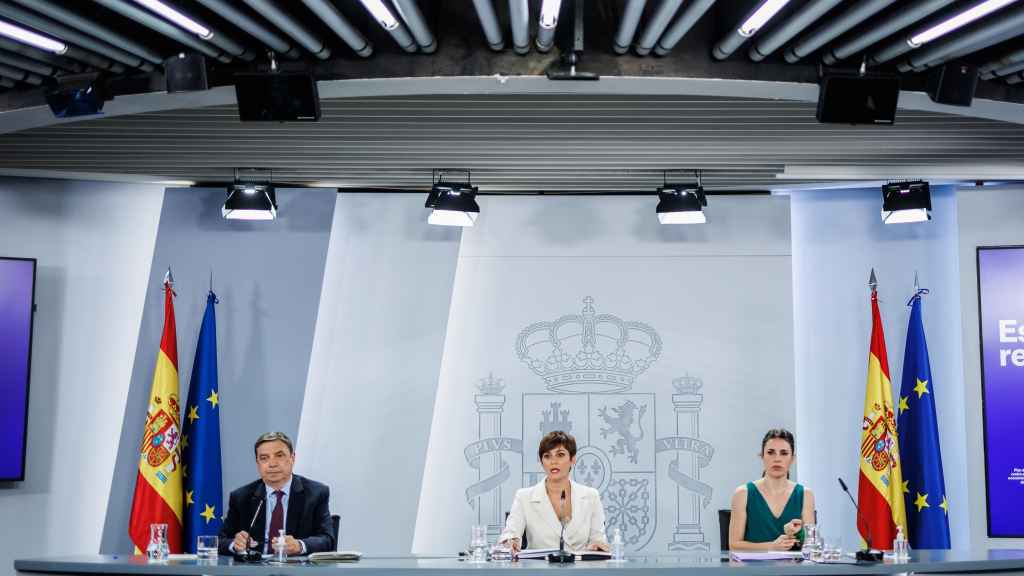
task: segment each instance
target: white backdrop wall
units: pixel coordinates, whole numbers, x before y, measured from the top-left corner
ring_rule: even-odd
[[[375,194],[340,194],[337,199],[297,441],[297,472],[327,483],[331,488],[331,511],[341,516],[341,547],[371,554],[406,553],[410,550],[445,332],[459,242],[459,230],[427,225],[421,195]]]
[[[492,538],[498,534],[515,489],[542,479],[536,449],[540,436],[553,429],[569,430],[580,446],[574,478],[601,490],[610,527],[621,526],[629,549],[663,553],[670,550],[718,550],[717,509],[727,507],[734,486],[760,475],[759,441],[767,428],[793,425],[791,282],[788,198],[711,198],[706,227],[670,227],[658,225],[651,198],[622,197],[512,198],[485,197],[476,227],[463,232],[419,504],[413,552],[451,552],[465,547],[470,524],[487,524]]]
[[[872,266],[878,275],[880,304],[894,394],[899,390],[909,310],[905,305],[913,293],[915,270],[919,273],[920,285],[932,291],[924,297],[923,316],[930,356],[949,509],[952,547],[964,549],[971,545],[968,528],[968,501],[961,351],[960,278],[957,255],[956,195],[952,189],[933,187],[933,218],[932,222],[894,226],[881,223],[879,189],[800,192],[792,195],[793,275],[796,393],[797,454],[801,478],[816,492],[819,520],[826,535],[841,534],[846,548],[858,546],[853,506],[840,490],[836,478],[842,476],[856,496],[859,441],[865,392],[871,319],[868,279]]]
[[[163,186],[38,180],[0,179],[0,255],[38,258],[34,335],[33,339],[26,481],[0,484],[0,515],[5,525],[0,543],[0,573],[13,572],[13,558],[98,552],[112,478],[121,422],[130,380],[163,194]]]
[[[1024,187],[1015,186],[994,188],[971,188],[960,191],[958,195],[960,278],[961,300],[959,304],[962,317],[963,333],[962,347],[964,388],[963,393],[966,423],[967,458],[965,464],[969,482],[970,514],[970,530],[972,542],[978,546],[1019,548],[1024,546],[1024,539],[990,539],[987,534],[986,499],[983,429],[981,398],[981,381],[976,248],[980,246],[1009,245],[1024,245],[1024,230],[1021,226],[1020,215],[1024,213]]]

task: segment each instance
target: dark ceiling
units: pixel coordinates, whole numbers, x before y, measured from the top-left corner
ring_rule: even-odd
[[[714,50],[736,46],[736,28],[760,1],[735,0],[563,0],[554,49],[547,53],[537,51],[539,0],[383,0],[399,18],[399,31],[387,32],[358,0],[164,0],[216,32],[208,42],[181,30],[133,0],[0,0],[0,18],[65,41],[73,48],[63,56],[53,56],[0,38],[0,111],[42,104],[42,90],[55,78],[101,72],[116,95],[164,90],[163,59],[185,52],[204,52],[211,86],[231,84],[234,72],[268,68],[267,51],[275,46],[283,69],[310,69],[320,79],[511,75],[542,75],[574,41],[574,2],[583,2],[583,46],[579,69],[607,76],[681,77],[816,82],[823,56],[835,66],[856,68],[866,59],[869,71],[899,72],[905,89],[923,90],[929,72],[952,60],[978,65],[982,73],[976,96],[997,100],[1024,103],[1024,1],[1012,1],[991,14],[916,49],[910,49],[907,38],[983,0],[791,0],[767,25],[720,60]],[[613,49],[619,40],[629,49],[624,55]],[[492,22],[490,38],[484,33],[487,22]]]

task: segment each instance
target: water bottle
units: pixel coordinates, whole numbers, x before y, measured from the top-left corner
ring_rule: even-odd
[[[284,529],[280,529],[276,552],[276,561],[283,563],[288,559],[286,557],[287,553],[287,547],[285,543],[285,538],[286,534]]]
[[[612,531],[612,537],[610,545],[611,549],[611,561],[618,562],[625,562],[625,549],[621,529],[618,527],[614,527]]]
[[[904,534],[901,526],[897,526],[897,532],[893,544],[893,553],[896,561],[900,562],[909,561],[909,546]]]

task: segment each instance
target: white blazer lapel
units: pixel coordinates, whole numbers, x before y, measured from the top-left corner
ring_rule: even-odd
[[[561,533],[561,524],[558,519],[557,514],[548,497],[545,486],[545,480],[542,480],[534,486],[531,495],[531,504],[537,516],[543,519],[548,526],[557,533]]]
[[[584,496],[584,492],[579,484],[571,481],[572,503],[572,517],[570,522],[566,528],[566,537],[567,541],[571,532],[574,536],[573,540],[576,541],[581,533],[582,528],[582,540],[586,541],[589,535],[584,522],[589,516],[586,509],[587,505]]]

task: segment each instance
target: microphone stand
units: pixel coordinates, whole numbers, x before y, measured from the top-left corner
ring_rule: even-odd
[[[251,562],[262,562],[262,555],[261,550],[250,548],[247,542],[245,551],[235,551],[233,556],[235,561],[240,563]],[[258,498],[259,503],[250,523],[248,531],[251,537],[253,527],[258,516],[262,508],[265,498],[259,498],[256,494],[252,494],[254,499]]]
[[[564,488],[561,493],[559,517],[560,515],[561,530],[559,547],[558,551],[550,554],[546,557],[549,563],[575,563],[575,555],[565,550],[565,545],[564,536],[565,528],[564,511],[566,496]]]
[[[838,480],[842,489],[848,496],[855,508],[857,514],[858,524],[863,521],[866,531],[866,542],[867,548],[863,549],[857,551],[855,557],[858,562],[873,563],[881,562],[883,559],[883,552],[873,549],[871,540],[870,525],[861,515],[859,507],[849,491],[847,486],[841,477]]]

